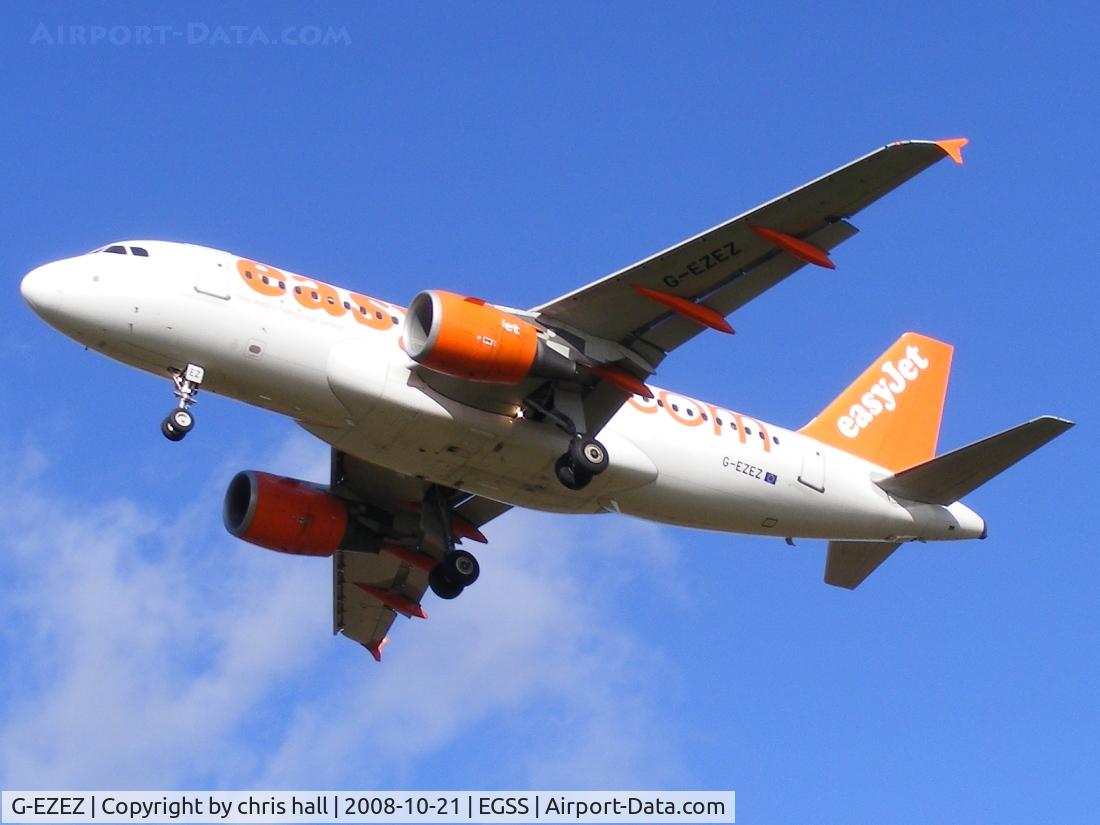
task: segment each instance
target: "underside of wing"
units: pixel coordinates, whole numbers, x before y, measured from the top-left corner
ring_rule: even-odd
[[[421,603],[429,587],[429,572],[440,562],[449,543],[466,539],[485,541],[478,528],[510,509],[509,505],[458,491],[435,488],[423,480],[401,474],[334,450],[332,456],[331,491],[355,502],[364,525],[379,537],[375,553],[341,549],[333,555],[333,609],[334,631],[360,643],[379,661],[393,622],[399,617],[427,619],[427,614]],[[423,514],[431,501],[438,501],[450,516],[442,541],[429,535],[431,522]]]
[[[420,603],[428,587],[427,572],[413,567],[388,553],[363,553],[340,550],[333,556],[334,631],[362,644],[379,661],[393,623],[398,616],[428,618]]]
[[[625,345],[655,367],[667,353],[711,325],[705,318],[723,318],[808,263],[831,267],[828,252],[857,232],[847,219],[937,161],[949,156],[961,161],[961,141],[912,141],[890,144],[801,187],[626,268],[531,310],[543,323]],[[685,306],[685,302],[702,309],[704,320]]]

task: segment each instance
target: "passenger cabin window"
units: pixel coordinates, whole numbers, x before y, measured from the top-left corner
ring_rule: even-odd
[[[104,252],[108,253],[123,254],[123,255],[127,254],[125,246],[120,245],[114,245],[106,248]]]
[[[134,256],[143,257],[149,257],[149,253],[145,248],[139,247],[130,247],[130,251]]]

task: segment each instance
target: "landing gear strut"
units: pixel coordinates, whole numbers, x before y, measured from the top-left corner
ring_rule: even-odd
[[[583,434],[586,429],[583,400],[579,391],[565,387],[547,384],[524,399],[524,409],[530,409],[535,414],[524,416],[547,421],[571,436],[568,450],[555,462],[555,474],[561,484],[571,490],[578,491],[587,486],[593,478],[608,469],[609,459],[607,449],[601,442]]]
[[[421,508],[421,528],[426,551],[440,560],[429,572],[429,585],[435,595],[443,599],[454,599],[467,587],[477,580],[480,570],[477,560],[471,552],[455,547],[455,524],[457,517],[447,502],[446,496],[441,488],[433,486],[426,493]]]
[[[175,385],[174,395],[178,398],[177,407],[160,423],[163,436],[174,442],[182,440],[194,425],[194,418],[189,408],[196,402],[195,397],[204,378],[204,368],[189,363],[183,371],[173,371],[172,378]]]
[[[606,470],[609,463],[608,453],[603,444],[595,439],[577,435],[571,441],[567,452],[560,457],[555,464],[555,473],[559,481],[567,488],[573,490],[581,490],[591,482],[592,478]]]

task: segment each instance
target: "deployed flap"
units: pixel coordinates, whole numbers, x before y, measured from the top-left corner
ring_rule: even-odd
[[[945,505],[953,503],[1050,441],[1073,426],[1073,422],[1050,416],[1044,416],[920,464],[877,482],[880,487],[894,495],[910,500]]]
[[[831,541],[828,546],[824,580],[828,584],[848,589],[854,589],[866,578],[898,547],[900,543],[879,542]]]

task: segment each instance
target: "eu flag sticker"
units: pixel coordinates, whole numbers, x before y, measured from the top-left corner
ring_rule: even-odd
[[[773,473],[765,473],[765,481],[770,484],[775,485],[777,481],[777,476]]]

